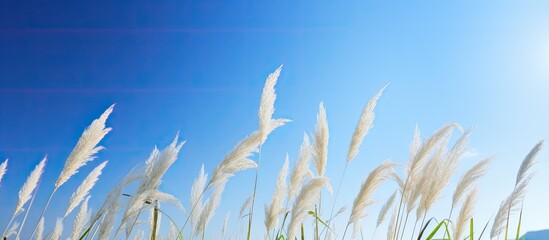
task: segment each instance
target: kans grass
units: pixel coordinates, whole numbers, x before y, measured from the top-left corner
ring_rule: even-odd
[[[264,229],[251,229],[254,220],[257,183],[260,179],[260,156],[262,147],[272,132],[292,121],[281,118],[273,118],[276,97],[275,86],[282,69],[281,67],[267,77],[260,101],[258,115],[258,127],[236,145],[209,175],[202,167],[190,191],[189,202],[179,200],[169,193],[159,191],[163,176],[177,159],[184,142],[176,135],[172,143],[162,150],[154,148],[150,156],[143,164],[132,169],[114,187],[97,210],[93,211],[88,204],[94,186],[104,169],[108,169],[107,161],[95,164],[96,154],[104,148],[99,143],[111,130],[105,123],[115,107],[110,107],[85,130],[65,162],[64,167],[53,186],[41,186],[51,191],[46,203],[34,202],[47,161],[47,156],[39,162],[19,191],[18,200],[10,219],[3,231],[3,239],[20,239],[22,232],[30,233],[31,239],[60,239],[63,235],[72,239],[204,239],[208,236],[217,239],[251,239],[252,231],[258,236],[262,232],[265,239],[285,240],[290,239],[363,239],[365,232],[392,240],[413,239],[479,239],[508,238],[510,233],[519,238],[527,185],[534,175],[530,170],[535,163],[535,158],[543,146],[543,140],[536,144],[521,164],[512,190],[491,219],[473,219],[478,190],[477,181],[487,173],[493,157],[479,161],[460,177],[453,194],[447,216],[431,216],[430,211],[434,203],[440,200],[442,191],[446,189],[457,171],[457,164],[465,155],[473,128],[463,131],[458,123],[448,123],[423,140],[417,126],[409,148],[409,160],[404,166],[385,160],[365,176],[346,218],[346,205],[334,214],[340,189],[349,166],[358,155],[364,139],[374,126],[375,108],[387,86],[378,91],[365,106],[350,140],[347,154],[330,162],[344,167],[335,192],[323,206],[320,201],[322,192],[332,192],[331,180],[326,174],[329,133],[326,109],[321,101],[312,140],[306,132],[297,158],[291,165],[288,156],[281,168],[270,203],[265,203]],[[225,185],[235,174],[248,169],[255,169],[254,184],[249,196],[237,215],[226,213],[223,228],[212,228],[209,224],[221,204]],[[66,212],[54,214],[57,218],[43,219],[54,194],[87,163],[96,165],[66,202]],[[375,226],[363,226],[362,221],[373,214],[369,207],[379,200],[374,198],[379,186],[386,181],[394,182],[395,192],[387,199],[379,212]],[[8,159],[0,163],[0,183],[9,171]],[[38,211],[40,217],[34,222],[26,221],[29,211]],[[386,234],[380,234],[378,227],[390,216]],[[64,219],[76,211],[74,223],[67,225]],[[452,145],[450,140],[456,129],[462,134]],[[181,211],[163,211],[166,205],[176,206]],[[170,230],[166,233],[160,233],[160,224],[167,224]],[[345,226],[336,226],[334,219],[344,218]],[[45,221],[56,223],[52,229],[44,229]],[[516,218],[519,211],[517,226],[510,226],[510,218]],[[137,185],[136,190],[129,192],[125,188],[132,183]],[[227,227],[229,220],[237,224],[232,230]],[[184,221],[174,221],[176,215],[183,216]],[[454,210],[459,214],[453,217]],[[341,233],[335,229],[344,229]]]

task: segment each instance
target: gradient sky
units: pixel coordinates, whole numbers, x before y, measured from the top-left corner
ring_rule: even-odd
[[[134,165],[145,160],[155,145],[165,147],[178,131],[186,142],[177,161],[165,176],[161,189],[178,197],[188,206],[190,187],[203,162],[209,172],[238,141],[257,128],[257,109],[265,77],[280,65],[285,64],[277,88],[276,116],[292,119],[292,123],[275,131],[263,147],[254,236],[261,238],[263,230],[263,203],[269,201],[276,176],[287,152],[294,162],[304,131],[312,133],[319,102],[324,101],[327,110],[330,136],[327,174],[335,185],[339,181],[349,141],[363,106],[384,84],[391,83],[376,108],[375,127],[367,137],[344,182],[338,205],[350,205],[367,173],[386,158],[404,163],[415,125],[419,125],[425,137],[447,122],[454,121],[466,127],[475,125],[469,156],[460,163],[460,173],[482,158],[493,155],[498,157],[488,175],[480,181],[480,193],[475,212],[475,221],[480,229],[498,209],[500,201],[512,191],[516,172],[523,158],[536,142],[549,136],[549,3],[545,1],[393,1],[348,1],[344,3],[312,2],[235,1],[229,4],[210,1],[191,2],[175,1],[0,1],[0,159],[10,158],[7,174],[0,185],[0,226],[3,230],[15,206],[17,192],[30,172],[46,153],[50,159],[25,231],[28,235],[68,155],[84,128],[110,105],[117,104],[107,124],[114,129],[101,143],[108,149],[60,189],[46,215],[47,232],[51,231],[56,217],[61,215],[72,192],[91,169],[104,160],[110,160],[98,184],[92,191],[91,206],[96,210],[112,186]],[[524,206],[523,231],[548,228],[549,149],[543,149]],[[216,236],[228,210],[234,220],[229,229],[238,229],[236,218],[241,205],[253,189],[253,171],[245,171],[229,181],[222,204],[210,226],[210,237]],[[365,234],[370,237],[380,204],[396,189],[394,183],[386,183],[375,197],[379,202],[368,210],[370,216],[364,223]],[[430,214],[440,218],[446,216],[457,176]],[[343,230],[347,216],[338,221],[338,230]],[[385,223],[376,238],[385,239]],[[70,224],[74,214],[64,222]]]

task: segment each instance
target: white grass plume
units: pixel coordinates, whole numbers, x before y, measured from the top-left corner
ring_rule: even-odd
[[[306,185],[304,185],[301,191],[293,205],[291,212],[291,216],[290,221],[288,227],[288,232],[287,239],[292,239],[296,237],[296,233],[301,223],[305,220],[308,215],[309,210],[313,209],[323,187],[329,186],[329,182],[328,178],[322,177],[315,177],[309,181]]]
[[[375,116],[374,110],[378,100],[381,96],[383,92],[388,85],[385,85],[367,104],[364,108],[361,115],[353,134],[349,148],[347,154],[346,163],[350,162],[351,160],[355,158],[359,151],[359,149],[365,137],[368,133],[371,128],[373,128],[373,123]]]
[[[196,225],[194,230],[194,234],[199,234],[205,231],[207,226],[209,222],[213,217],[215,213],[221,202],[221,197],[228,179],[225,177],[224,181],[216,185],[210,198],[206,200],[204,206],[197,224]]]
[[[460,128],[460,126],[456,124],[446,124],[439,129],[421,143],[419,127],[416,125],[413,138],[409,148],[410,154],[406,169],[405,178],[402,189],[404,202],[406,204],[408,212],[412,211],[415,207],[419,198],[428,178],[426,178],[425,174],[418,176],[418,171],[423,167],[425,160],[430,153],[445,140],[448,139],[454,128]]]
[[[229,154],[225,156],[221,163],[217,166],[213,173],[211,180],[211,185],[217,185],[224,182],[233,175],[237,172],[251,168],[256,168],[257,164],[249,158],[257,149],[260,143],[261,137],[260,133],[256,131],[237,144]]]
[[[249,196],[244,203],[241,208],[239,214],[239,219],[243,218],[248,212],[249,207],[250,208],[252,200],[252,196]]]
[[[1,181],[7,170],[8,159],[7,159],[1,164],[0,165],[0,184],[1,182]]]
[[[376,190],[381,184],[385,180],[389,179],[391,173],[396,165],[396,164],[386,161],[377,167],[373,170],[371,172],[363,183],[353,203],[353,205],[348,223],[349,224],[354,224],[355,234],[360,228],[359,223],[367,214],[366,209],[369,205],[373,204],[372,196]]]
[[[276,71],[272,73],[268,76],[264,86],[263,91],[260,102],[260,105],[258,113],[259,121],[259,130],[261,137],[261,145],[266,141],[267,137],[272,131],[290,121],[291,120],[285,119],[271,119],[275,109],[274,105],[276,98],[276,94],[274,88],[276,84],[282,68],[281,65]]]
[[[179,235],[179,230],[177,226],[172,222],[170,220],[170,227],[167,238],[165,239],[169,240],[173,239],[177,239]]]
[[[197,224],[201,214],[203,206],[202,205],[203,193],[206,183],[207,179],[207,175],[204,170],[204,165],[202,165],[200,172],[196,179],[195,179],[191,189],[190,206],[194,206],[194,210],[190,213],[190,220],[193,227]]]
[[[380,227],[379,226],[385,219],[388,213],[395,201],[395,199],[397,194],[396,190],[388,199],[382,207],[378,216],[377,222],[376,223],[376,227]]]
[[[490,237],[493,238],[501,234],[504,229],[505,229],[505,225],[506,221],[509,216],[509,212],[513,212],[517,211],[518,205],[524,198],[526,192],[526,188],[528,184],[532,177],[531,175],[521,180],[521,182],[517,185],[512,193],[502,202],[494,220],[491,231]]]
[[[41,240],[42,240],[42,236],[44,231],[44,227],[45,221],[43,217],[39,220],[37,227],[36,234],[36,238],[34,239]]]
[[[525,158],[522,163],[517,174],[516,181],[515,185],[516,185],[523,179],[524,179],[527,174],[528,170],[535,164],[535,158],[543,146],[544,141],[542,140],[537,143]]]
[[[416,128],[413,140],[410,146],[410,158],[408,162],[407,172],[409,176],[419,168],[422,164],[426,158],[428,154],[440,144],[440,142],[447,138],[451,133],[454,128],[460,128],[460,126],[456,124],[446,124],[434,133],[429,137],[419,146],[419,140],[420,132],[416,125]]]
[[[283,203],[286,196],[287,191],[287,187],[286,180],[288,172],[289,164],[289,158],[286,154],[286,159],[284,164],[278,175],[277,179],[276,188],[272,195],[272,199],[270,205],[265,207],[265,221],[264,221],[266,229],[267,235],[275,228],[277,227],[279,215],[283,212]]]
[[[452,206],[456,206],[464,195],[473,184],[480,178],[485,175],[489,167],[491,162],[496,158],[494,157],[490,157],[480,161],[476,164],[461,177],[453,194],[452,202]]]
[[[224,223],[221,230],[221,239],[225,239],[226,231],[227,231],[228,223],[230,215],[230,212],[226,214],[225,218]]]
[[[172,195],[155,190],[148,190],[141,193],[133,198],[131,199],[142,204],[134,204],[129,206],[126,212],[126,215],[136,217],[142,211],[144,207],[147,202],[151,203],[156,201],[160,203],[167,203],[175,206],[183,210],[183,207],[179,200]],[[126,233],[129,237],[132,226],[131,224],[126,228],[127,231]],[[129,222],[124,221],[125,224]],[[129,218],[132,220],[135,218]]]
[[[97,212],[93,216],[90,222],[94,223],[98,221],[102,218],[101,223],[97,229],[99,233],[99,239],[108,239],[113,227],[117,211],[123,206],[118,202],[123,193],[124,188],[129,184],[145,177],[143,169],[137,169],[133,168],[129,172],[109,193],[105,199],[103,203]]]
[[[77,189],[72,195],[70,199],[69,204],[65,213],[63,217],[67,217],[84,199],[88,195],[90,190],[92,189],[102,173],[102,171],[108,162],[109,161],[105,161],[99,165],[91,171],[89,175],[85,178],[81,184]]]
[[[71,239],[75,240],[79,238],[83,232],[82,231],[88,222],[91,216],[91,211],[88,207],[88,203],[90,198],[88,195],[82,203],[73,223],[71,234]]]
[[[317,116],[317,120],[315,128],[313,150],[314,148],[314,156],[315,162],[314,166],[318,176],[323,177],[325,173],[327,164],[328,145],[329,135],[328,125],[326,117],[326,111],[322,101],[319,106],[319,111]]]
[[[289,182],[288,193],[288,202],[292,201],[299,193],[303,185],[303,184],[307,177],[313,177],[313,174],[309,167],[309,161],[312,155],[312,148],[310,144],[309,139],[306,133],[304,133],[303,142],[300,147],[298,157],[293,168],[290,178]]]
[[[392,216],[388,226],[387,237],[388,240],[393,240],[395,237],[396,230],[397,226],[396,219],[397,215],[397,211],[394,211],[393,215]]]
[[[63,219],[61,218],[57,218],[54,228],[54,229],[51,235],[50,240],[59,240],[61,236],[63,229]]]
[[[136,233],[133,238],[135,240],[141,240],[146,239],[145,236],[145,232],[143,230],[139,229]]]
[[[422,194],[419,207],[417,211],[417,215],[421,215],[427,213],[435,202],[440,199],[442,192],[449,182],[451,178],[455,173],[457,169],[457,163],[461,160],[465,153],[470,136],[472,132],[473,128],[468,128],[456,142],[452,148],[446,153],[445,143],[439,146],[438,152],[433,155],[432,160],[427,165],[434,165],[434,169],[429,174],[429,180]],[[446,143],[446,140],[442,142]]]
[[[4,237],[6,238],[4,239],[9,239],[12,235],[16,234],[18,228],[20,224],[19,222],[15,222],[9,229],[6,233]]]
[[[94,160],[96,153],[104,148],[101,146],[97,146],[107,133],[111,132],[111,128],[106,128],[105,124],[108,117],[112,112],[114,105],[111,105],[99,118],[93,121],[89,127],[85,130],[67,159],[63,168],[55,184],[54,192],[56,190],[75,174],[77,173],[79,168],[83,166],[90,161]]]
[[[174,141],[161,151],[154,149],[146,162],[145,169],[145,177],[142,178],[134,196],[129,201],[126,207],[126,209],[121,222],[121,226],[126,224],[126,236],[129,236],[133,228],[133,224],[128,221],[134,221],[145,205],[145,200],[163,200],[161,199],[155,199],[155,197],[167,198],[168,202],[175,202],[166,195],[161,193],[157,190],[162,181],[162,177],[176,160],[179,152],[185,142],[178,142],[179,134],[176,134]]]
[[[21,213],[25,204],[31,199],[33,193],[36,188],[41,177],[43,173],[47,157],[44,157],[31,173],[22,187],[19,191],[18,196],[19,198],[14,213],[14,217]]]
[[[469,221],[473,216],[473,210],[477,195],[478,190],[475,188],[471,190],[465,199],[458,217],[453,226],[454,226],[453,232],[454,236],[453,239],[462,239],[461,236],[465,228],[469,223]]]

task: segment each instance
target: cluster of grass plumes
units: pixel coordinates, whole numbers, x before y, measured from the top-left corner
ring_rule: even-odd
[[[544,142],[539,142],[525,158],[518,172],[513,190],[495,213],[490,233],[484,234],[489,224],[476,228],[473,219],[475,202],[479,191],[478,181],[487,171],[494,158],[490,157],[476,163],[458,179],[452,198],[448,216],[431,217],[430,211],[435,202],[439,201],[457,171],[457,165],[466,153],[473,128],[463,130],[460,125],[453,123],[446,124],[423,140],[417,126],[410,145],[408,162],[403,166],[386,160],[372,169],[357,186],[358,194],[349,206],[350,212],[346,213],[347,205],[338,206],[337,199],[348,168],[358,156],[365,138],[374,125],[376,106],[387,86],[385,86],[367,102],[351,137],[347,154],[330,164],[345,166],[333,196],[331,181],[327,175],[329,134],[328,115],[323,103],[319,104],[314,133],[305,133],[297,157],[293,163],[287,155],[278,175],[271,200],[265,204],[264,229],[253,229],[257,237],[262,231],[265,239],[363,239],[365,231],[374,237],[381,225],[390,217],[386,234],[378,234],[391,240],[414,239],[432,239],[436,236],[451,239],[473,239],[485,237],[493,238],[504,234],[506,239],[511,228],[509,220],[514,212],[521,210],[516,236],[519,236],[523,202],[528,184],[533,175],[530,170]],[[190,190],[189,201],[182,201],[160,190],[163,176],[177,160],[184,143],[177,134],[172,142],[162,150],[154,148],[148,159],[141,165],[134,168],[116,184],[96,212],[88,205],[94,185],[99,181],[103,170],[107,169],[107,160],[97,165],[87,176],[67,201],[66,211],[47,221],[55,222],[53,229],[46,229],[44,215],[55,193],[83,166],[94,160],[96,153],[103,149],[98,143],[112,130],[105,125],[113,109],[112,105],[85,130],[67,159],[57,180],[51,188],[50,196],[41,209],[41,213],[36,223],[24,225],[33,204],[46,164],[46,156],[39,162],[19,191],[18,201],[3,233],[4,238],[20,239],[22,231],[32,232],[30,239],[59,239],[65,235],[73,239],[156,239],[164,238],[160,230],[161,223],[170,225],[166,239],[251,239],[257,181],[261,176],[259,171],[261,148],[272,132],[291,121],[283,118],[273,119],[276,96],[275,87],[282,68],[278,69],[269,75],[264,86],[258,113],[258,129],[253,131],[231,149],[209,175],[202,167]],[[221,204],[225,186],[234,175],[248,169],[255,169],[254,186],[234,220],[227,212],[222,229],[213,229],[209,224]],[[361,222],[371,214],[369,208],[379,200],[376,192],[386,181],[393,182],[394,192],[381,207],[374,226],[363,226]],[[64,219],[78,208],[72,226],[64,226]],[[0,184],[8,168],[8,159],[0,164]],[[164,212],[166,204],[176,206],[180,211]],[[451,145],[452,133],[457,130],[461,133],[457,141]],[[342,219],[346,226],[336,226],[336,219]],[[229,222],[239,226],[238,230],[230,229]],[[452,213],[459,207],[458,217],[453,218]],[[174,221],[176,214],[185,220]],[[330,201],[323,205],[321,199]],[[352,233],[347,233],[352,224]],[[344,229],[341,233],[335,229]]]

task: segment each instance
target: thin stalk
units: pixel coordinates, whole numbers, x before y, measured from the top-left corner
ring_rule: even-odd
[[[428,212],[425,212],[423,217],[422,222],[420,226],[421,226],[420,229],[423,229],[426,217],[426,213]]]
[[[518,225],[517,229],[516,238],[514,239],[519,240],[520,230],[522,220],[523,208],[523,201],[522,203],[521,210],[520,212]]]
[[[13,221],[15,216],[16,215],[12,215],[12,216],[7,225],[2,235],[2,237],[4,237],[9,227]]]
[[[338,197],[342,184],[345,174],[346,176],[346,171],[348,166],[348,162],[346,162],[343,172],[338,185],[332,206],[330,213],[330,216],[327,222],[325,223],[329,224],[332,219],[334,212],[335,206],[337,202]],[[324,239],[326,240],[328,235],[327,230]],[[323,233],[327,228],[325,225],[322,231]]]
[[[27,218],[28,214],[30,211],[33,204],[35,198],[37,194],[41,181],[39,181],[37,186],[36,187],[34,191],[33,197],[32,197],[27,210],[26,211],[25,215],[23,219],[16,235],[16,240],[18,240],[20,239],[20,235],[21,231],[23,228]]]
[[[51,200],[57,189],[54,189],[50,195],[46,204],[41,214],[38,219],[39,219],[32,233],[30,238],[28,239],[32,239],[35,236],[39,221],[41,220],[44,215],[51,201]]]
[[[418,221],[416,217],[416,221],[415,221],[411,237],[411,240],[413,240],[415,232],[415,231],[417,224]]]
[[[509,222],[511,211],[512,204],[513,203],[509,204],[509,206],[506,222],[505,234],[505,238],[503,239],[508,239],[508,234]],[[510,197],[512,199],[513,199],[515,190],[516,189],[516,185],[515,184],[515,188],[512,193]]]
[[[348,222],[347,224],[344,231],[342,238],[342,240],[344,240],[346,235],[346,233],[350,224]]]
[[[319,217],[318,216],[318,212],[316,204],[315,207],[315,239],[318,240],[319,240],[318,222]]]
[[[276,235],[276,238],[274,239],[278,240],[279,236],[280,236],[281,232],[284,228],[285,223],[288,215],[289,215],[289,212],[286,212],[284,217],[283,220],[282,225]],[[287,209],[287,208],[288,207],[284,208]]]
[[[301,240],[305,240],[304,228],[304,224],[302,222],[301,227]]]
[[[157,209],[156,204],[158,204],[158,200],[156,200],[155,203],[153,213],[153,228],[151,234],[151,240],[156,240],[157,227],[158,215],[158,207]]]
[[[401,238],[399,239],[403,240],[402,239],[404,236],[405,231],[407,223],[407,222],[409,215],[409,211],[406,215],[404,222],[404,223],[402,231],[402,235],[400,236]]]
[[[96,235],[99,230],[99,229],[105,218],[105,215],[103,215],[100,222],[99,223],[96,227],[92,234],[90,239],[92,240],[94,239]],[[90,232],[93,228],[93,227],[92,225],[89,230]],[[90,234],[86,235],[89,236],[89,235]],[[86,238],[87,240],[87,237]]]
[[[453,211],[454,205],[452,204],[448,218],[450,221],[451,217]],[[443,240],[446,236],[446,231],[443,236]]]
[[[401,210],[403,206],[404,195],[406,192],[407,187],[409,178],[409,174],[405,182],[404,187],[402,191],[401,196],[399,203],[399,207],[397,213],[396,219],[397,229],[394,234],[392,238],[396,240],[398,238],[398,234],[400,229],[400,226],[401,222],[399,221],[400,215]]]
[[[376,239],[375,238],[375,235],[377,231],[378,227],[376,227],[373,233],[372,240]]]
[[[251,234],[251,228],[253,220],[253,214],[254,210],[255,198],[257,187],[258,178],[259,172],[259,166],[261,157],[261,153],[262,145],[259,146],[257,165],[256,172],[252,197],[252,201],[250,211],[249,221],[248,225],[247,240],[250,240]]]

